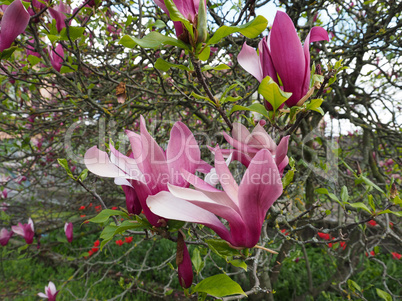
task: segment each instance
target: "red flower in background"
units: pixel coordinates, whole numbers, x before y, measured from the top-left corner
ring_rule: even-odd
[[[113,207],[110,209],[115,210],[119,209],[117,208],[119,207]]]
[[[131,237],[125,237],[125,242],[127,243],[131,243],[133,241],[133,237],[129,236]]]
[[[326,240],[330,240],[331,238],[329,234],[321,232],[319,232],[317,233],[320,238]]]
[[[402,256],[402,255],[396,252],[392,252],[391,255],[392,253],[393,259],[400,260]]]
[[[99,239],[98,241],[97,239],[94,243],[94,247],[98,247],[100,243]]]
[[[78,209],[81,210],[85,210],[86,207],[84,206],[82,206]]]
[[[371,221],[367,222],[368,225],[372,227],[376,226],[377,224],[377,222],[373,220],[369,220]]]
[[[366,251],[365,255],[368,257],[370,253],[371,256],[375,256],[375,254],[374,250],[372,251],[368,254]]]
[[[125,243],[121,240],[117,240],[116,243],[117,245],[121,246]]]
[[[94,253],[96,253],[99,249],[100,248],[94,247],[90,250]]]

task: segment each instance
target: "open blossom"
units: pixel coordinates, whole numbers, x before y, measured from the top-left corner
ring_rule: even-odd
[[[20,0],[15,0],[8,6],[4,5],[0,6],[3,8],[3,15],[0,21],[0,52],[1,52],[10,47],[19,34],[24,32],[30,20],[30,16],[28,12]]]
[[[291,92],[292,96],[285,102],[288,107],[295,106],[307,93],[309,89],[310,79],[310,59],[309,44],[316,41],[329,40],[327,31],[321,27],[313,27],[307,36],[303,46],[300,41],[292,21],[286,13],[279,11],[276,14],[272,28],[267,38],[263,38],[259,44],[259,56],[254,49],[245,43],[237,58],[240,65],[260,82],[268,75],[279,85],[281,80],[284,92]],[[272,106],[265,100],[266,109],[272,110]]]
[[[69,223],[66,222],[64,228],[65,233],[67,238],[67,240],[70,244],[73,240],[73,224],[71,222]]]
[[[18,226],[12,226],[12,231],[16,234],[21,236],[24,237],[25,240],[27,244],[32,244],[34,235],[34,226],[33,222],[31,218],[30,217],[27,224],[24,224],[18,223]]]
[[[278,145],[277,145],[261,125],[259,122],[250,134],[248,130],[243,124],[234,122],[233,124],[232,137],[225,133],[223,133],[224,137],[229,144],[233,146],[236,150],[221,150],[224,155],[232,154],[233,159],[240,161],[244,165],[248,167],[251,161],[260,149],[268,149],[272,155],[281,175],[289,162],[289,159],[287,155],[289,139],[289,136],[283,137]]]
[[[392,254],[393,259],[400,260],[402,257],[402,255],[396,252],[395,252],[390,253]]]
[[[39,294],[38,292],[38,296],[48,299],[50,301],[55,301],[56,299],[56,297],[59,292],[56,288],[53,282],[50,281],[48,285],[49,286],[45,286],[45,293],[40,292]]]
[[[9,239],[13,236],[14,232],[12,231],[8,231],[7,229],[3,228],[2,228],[0,232],[0,243],[2,246],[6,246],[8,243]]]
[[[215,154],[215,168],[223,191],[219,190],[192,174],[183,169],[182,174],[197,190],[185,188],[169,184],[169,192],[163,191],[156,195],[148,197],[147,203],[152,212],[166,218],[203,224],[213,230],[223,239],[235,247],[244,248],[250,248],[256,245],[260,237],[262,226],[268,210],[282,193],[283,189],[280,174],[271,153],[265,149],[260,150],[251,161],[244,175],[240,185],[237,184],[224,159],[219,147],[214,150]],[[228,221],[230,230],[219,220],[217,215]]]
[[[164,220],[150,211],[146,203],[147,196],[156,194],[161,191],[168,191],[167,182],[182,187],[188,187],[189,185],[183,178],[180,172],[182,168],[191,173],[195,173],[196,169],[202,168],[206,165],[200,161],[200,151],[197,143],[191,131],[182,122],[176,122],[173,127],[170,133],[170,139],[167,147],[166,152],[160,147],[147,131],[144,118],[141,116],[140,129],[140,134],[135,133],[127,130],[126,133],[130,141],[132,151],[129,156],[123,155],[110,144],[110,158],[105,152],[101,151],[95,146],[89,149],[85,155],[84,161],[88,170],[100,176],[115,178],[115,184],[122,185],[126,195],[126,201],[129,212],[137,214],[142,210],[150,223],[154,226],[161,226]]]

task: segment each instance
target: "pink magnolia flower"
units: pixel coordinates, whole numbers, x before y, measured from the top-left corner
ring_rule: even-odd
[[[70,244],[73,240],[73,224],[71,222],[69,223],[66,222],[64,228],[65,233],[68,241]]]
[[[200,2],[200,0],[173,0],[173,1],[177,8],[179,12],[193,24],[197,28],[197,20]],[[185,34],[183,26],[180,21],[174,21],[175,30],[176,32],[176,36],[179,38]],[[163,0],[153,0],[165,13],[169,15],[168,10]],[[206,0],[205,3],[206,6]]]
[[[292,21],[286,13],[278,11],[275,18],[272,28],[268,37],[262,39],[259,45],[259,56],[254,49],[245,43],[237,58],[240,65],[260,82],[268,75],[279,85],[281,80],[284,92],[291,92],[292,96],[286,101],[288,107],[295,106],[301,98],[305,96],[309,89],[310,79],[310,59],[309,44],[316,41],[329,40],[327,31],[321,27],[313,27],[307,36],[303,47]],[[265,100],[266,109],[272,110],[272,106]]]
[[[147,202],[150,209],[153,213],[166,218],[202,224],[212,229],[223,239],[235,247],[248,248],[254,247],[259,240],[262,226],[268,210],[282,193],[283,189],[280,174],[271,153],[266,149],[261,149],[251,161],[239,186],[236,182],[225,162],[221,151],[218,146],[215,150],[215,167],[223,191],[218,190],[189,172],[182,170],[183,177],[194,186],[196,190],[168,184],[169,192],[163,191],[154,196],[149,196]],[[216,215],[228,220],[230,230],[218,219]]]
[[[24,224],[18,223],[18,226],[12,226],[12,231],[16,234],[21,236],[24,237],[25,240],[27,244],[32,244],[34,235],[34,226],[33,222],[31,218],[30,217],[27,224]]]
[[[56,50],[49,49],[49,55],[51,63],[53,67],[56,71],[60,72],[62,65],[64,57],[64,50],[61,44],[58,44],[55,49]]]
[[[176,122],[173,127],[170,133],[170,139],[167,147],[166,152],[160,147],[147,131],[145,123],[145,119],[141,116],[140,127],[140,134],[126,130],[131,146],[132,151],[129,156],[125,156],[110,145],[111,152],[109,157],[106,152],[101,151],[95,146],[89,149],[85,155],[84,161],[89,171],[103,177],[111,177],[115,178],[115,184],[122,185],[126,195],[126,202],[129,204],[128,209],[134,213],[139,213],[142,209],[149,222],[154,226],[161,226],[163,222],[161,218],[150,211],[146,203],[147,196],[158,194],[159,191],[168,191],[167,182],[182,187],[188,187],[189,185],[183,178],[180,172],[182,168],[193,174],[196,169],[204,168],[205,164],[200,161],[200,151],[197,143],[191,131],[182,122]]]
[[[234,160],[237,160],[247,167],[248,167],[253,157],[262,149],[267,149],[272,154],[281,175],[289,162],[289,159],[287,155],[289,139],[289,136],[283,137],[278,145],[277,145],[261,125],[260,123],[257,124],[251,133],[250,133],[246,127],[239,123],[233,123],[232,137],[223,132],[224,137],[229,144],[233,146],[236,150],[221,150],[224,155],[232,154]]]
[[[48,9],[50,14],[56,21],[56,27],[58,32],[61,32],[62,29],[66,27],[65,20],[66,18],[67,20],[66,14],[70,14],[71,10],[69,6],[65,4],[60,0],[58,5],[54,6],[54,8],[50,8]]]
[[[7,198],[8,194],[8,193],[7,189],[3,189],[2,192],[2,196],[5,200]]]
[[[2,246],[6,246],[8,243],[9,239],[13,236],[14,232],[12,231],[8,231],[7,229],[3,228],[2,228],[0,232],[0,243]]]
[[[186,245],[184,241],[184,237],[181,231],[179,231],[178,234],[177,248],[176,263],[178,267],[178,276],[180,285],[184,288],[188,288],[192,285],[193,277],[193,273],[191,259]]]
[[[40,298],[45,298],[49,300],[50,301],[55,301],[56,299],[56,297],[59,291],[57,290],[53,282],[50,281],[48,285],[49,286],[45,286],[45,293],[40,292],[39,294],[38,292],[38,296],[42,297]]]
[[[1,52],[10,47],[19,34],[24,32],[30,20],[30,16],[28,12],[20,0],[16,0],[7,6],[2,4],[4,14],[1,19],[0,28],[0,52]]]

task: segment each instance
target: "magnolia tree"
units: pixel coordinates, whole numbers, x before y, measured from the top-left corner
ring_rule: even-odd
[[[1,1],[0,46],[1,69],[0,168],[2,197],[0,242],[2,257],[8,265],[17,258],[42,259],[54,266],[69,265],[76,269],[68,275],[55,274],[44,282],[45,292],[37,292],[37,296],[51,300],[88,299],[96,293],[95,285],[83,285],[74,293],[70,286],[92,272],[99,274],[96,285],[110,276],[120,288],[110,299],[132,298],[128,294],[144,293],[147,299],[169,297],[274,300],[317,298],[394,299],[402,294],[397,266],[401,244],[399,186],[401,182],[401,87],[396,79],[400,76],[401,48],[396,37],[401,33],[400,4],[394,3],[389,8],[380,2],[349,3],[317,1],[307,4],[278,1],[241,1],[237,3],[199,0],[117,1],[15,1]],[[380,272],[366,275],[369,268]]]

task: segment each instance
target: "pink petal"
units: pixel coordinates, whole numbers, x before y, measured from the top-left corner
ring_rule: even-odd
[[[56,292],[57,291],[55,286],[53,282],[51,280],[48,285],[48,289],[49,288],[51,293],[52,293],[53,296]]]
[[[287,155],[288,150],[288,146],[290,135],[283,137],[278,145],[276,152],[275,161],[277,165],[281,164],[281,163],[285,158]]]
[[[202,224],[214,230],[222,239],[229,240],[230,236],[229,232],[226,228],[213,213],[201,208],[182,199],[175,197],[170,193],[166,191],[163,191],[155,195],[148,197],[147,202],[148,206],[152,212],[166,218]]]
[[[104,177],[110,177],[115,178],[120,177],[127,178],[128,176],[114,164],[109,160],[107,153],[98,149],[97,146],[93,146],[92,148],[88,149],[84,156],[84,162],[89,171],[99,176]]]
[[[260,64],[262,67],[262,78],[266,78],[264,77],[269,76],[277,83],[279,83],[277,76],[277,73],[273,64],[269,48],[267,41],[268,38],[264,38],[260,41],[259,46],[259,54]]]
[[[168,168],[164,151],[160,147],[147,131],[145,123],[145,119],[141,115],[140,124],[141,135],[142,149],[142,154],[146,156],[143,161],[144,176],[148,178],[146,180],[153,195],[163,190],[168,190],[166,185],[170,179],[170,174]]]
[[[219,148],[218,146],[215,151],[215,168],[217,173],[219,177],[219,181],[222,187],[227,194],[233,201],[237,206],[238,204],[238,190],[239,188],[230,171],[225,161]]]
[[[13,232],[18,235],[23,236],[24,236],[24,232],[23,225],[20,223],[18,223],[18,226],[13,226],[11,227]]]
[[[270,34],[270,48],[272,61],[274,62],[275,68],[283,84],[284,91],[294,93],[285,103],[291,106],[298,102],[306,93],[305,88],[303,84],[305,80],[305,59],[302,46],[292,21],[286,13],[278,11],[275,18]]]
[[[36,294],[42,298],[44,298],[48,299],[48,296],[45,294],[41,292],[40,293]]]
[[[176,122],[170,132],[170,138],[166,152],[167,163],[168,165],[171,177],[169,183],[183,187],[188,186],[188,184],[182,177],[180,173],[182,169],[186,170],[191,173],[195,173],[197,167],[200,161],[200,149],[192,133],[188,128],[188,127],[181,122]]]
[[[185,180],[192,185],[197,189],[204,191],[220,192],[218,191],[220,191],[203,180],[185,170],[182,170],[182,175]]]
[[[212,168],[212,166],[208,163],[201,159],[198,164],[197,167],[196,171],[198,171],[202,173],[209,173]]]
[[[242,49],[237,57],[237,59],[239,63],[246,71],[252,75],[260,82],[261,82],[263,78],[263,74],[262,69],[260,64],[260,60],[258,55],[254,48],[251,47],[244,43]]]
[[[135,214],[137,215],[141,213],[142,209],[142,207],[139,199],[135,189],[129,186],[123,185],[122,188],[125,194],[127,211],[131,214]]]
[[[148,185],[142,183],[137,181],[132,181],[132,186],[134,187],[138,200],[141,205],[143,212],[147,219],[151,224],[152,225],[156,227],[160,227],[162,224],[162,220],[160,216],[156,215],[152,212],[150,210],[148,206],[147,205],[147,198],[149,198],[152,194],[152,192]]]
[[[135,160],[124,155],[117,151],[111,143],[109,146],[111,151],[110,156],[110,161],[114,164],[121,170],[128,175],[130,179],[132,179],[137,180],[141,182],[145,182],[144,176],[137,165],[136,161]]]
[[[310,81],[310,53],[309,51],[310,43],[318,41],[322,41],[324,40],[329,41],[329,37],[327,32],[324,28],[320,27],[313,27],[307,36],[305,40],[303,48],[305,59],[305,73],[306,75],[305,80],[303,83],[304,89],[308,89]]]
[[[13,42],[17,37],[19,35],[24,32],[30,20],[30,16],[28,12],[20,0],[15,0],[5,9],[4,14],[1,20],[0,45],[0,52],[1,52],[10,47]]]
[[[268,210],[281,194],[283,190],[280,176],[278,170],[271,154],[268,150],[263,149],[258,152],[251,162],[245,174],[239,187],[239,200],[240,210],[244,221],[247,226],[248,235],[246,247],[252,247],[258,242],[260,235],[262,225]]]
[[[227,134],[223,132],[224,133],[222,133],[226,141],[232,146],[240,151],[247,153],[254,153],[258,152],[259,149],[248,146],[246,143],[243,143],[231,137]]]
[[[183,236],[182,239],[181,237],[182,243],[179,244],[179,240],[177,246],[177,250],[178,254],[180,252],[183,256],[182,260],[180,264],[178,264],[178,276],[181,287],[188,288],[192,285],[193,278],[193,274],[191,258],[188,251],[187,247],[184,241],[184,240]],[[183,235],[180,233],[179,231],[179,235]],[[178,248],[182,248],[181,250]]]
[[[276,147],[277,147],[275,142],[262,126],[258,123],[253,130],[251,134],[251,139],[249,139],[248,144],[248,145],[257,149],[259,149],[263,148],[268,149],[271,153],[275,153]]]
[[[247,144],[247,142],[249,139],[250,133],[248,129],[242,124],[238,122],[234,122],[233,125],[232,131],[232,135],[233,139],[234,139],[240,142],[240,143]]]

